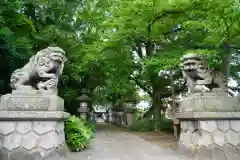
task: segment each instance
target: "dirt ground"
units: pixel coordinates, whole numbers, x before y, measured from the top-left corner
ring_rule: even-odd
[[[157,144],[163,148],[170,149],[176,149],[177,145],[177,141],[175,139],[173,135],[173,133],[169,132],[156,132],[158,133],[154,132],[137,132],[127,131],[130,133],[138,136],[152,143]]]

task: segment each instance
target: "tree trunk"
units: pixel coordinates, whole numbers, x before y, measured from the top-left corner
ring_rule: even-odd
[[[230,65],[232,57],[232,50],[230,46],[226,44],[225,46],[224,44],[224,54],[222,60],[221,67],[220,65],[221,73],[225,76],[226,80],[226,84],[228,82],[228,78],[229,78],[231,63]]]
[[[161,130],[161,110],[159,101],[160,101],[158,96],[158,92],[156,91],[156,87],[153,88],[153,93],[152,97],[154,110],[154,131],[157,132]]]

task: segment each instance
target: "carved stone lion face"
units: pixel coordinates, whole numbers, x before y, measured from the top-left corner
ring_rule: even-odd
[[[46,48],[48,49],[50,53],[49,58],[54,61],[60,61],[58,62],[62,63],[66,61],[65,53],[61,48],[57,47],[50,47]]]
[[[61,74],[63,67],[64,63],[66,60],[65,53],[61,48],[57,47],[48,47],[38,52],[35,57],[37,58],[36,62],[38,66],[38,69],[48,73],[52,73],[56,74],[59,73]]]
[[[185,55],[181,58],[181,66],[183,71],[189,76],[195,78],[193,77],[198,77],[198,72],[200,72],[200,71],[205,69],[205,67],[204,63],[202,59],[203,58],[198,55],[194,53],[190,53]]]

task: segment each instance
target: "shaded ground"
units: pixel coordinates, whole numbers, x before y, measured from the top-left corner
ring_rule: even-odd
[[[176,149],[177,147],[177,143],[175,139],[174,138],[173,133],[161,132],[155,133],[157,132],[128,132],[130,133],[140,137],[154,144],[156,144],[165,149]]]
[[[171,160],[190,160],[190,159],[180,154],[167,149],[167,147],[162,147],[156,143],[152,143],[140,137],[134,134],[127,132],[123,131],[116,127],[108,124],[99,124],[97,129],[96,138],[92,142],[89,148],[82,152],[72,153],[68,155],[67,160],[158,160],[162,159]],[[148,136],[145,136],[149,138]]]

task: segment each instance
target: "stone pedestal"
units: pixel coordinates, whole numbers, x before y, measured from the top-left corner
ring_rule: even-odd
[[[238,99],[233,97],[229,97],[222,95],[204,94],[204,96],[199,95],[197,96],[195,95],[188,97],[181,102],[180,107],[180,112],[176,113],[176,118],[180,119],[181,130],[179,144],[179,151],[190,155],[196,159],[201,160],[235,160],[240,159],[240,119],[239,104]]]
[[[78,111],[79,113],[81,118],[85,120],[87,120],[88,111],[89,111],[88,107],[81,107],[77,109],[79,110]]]
[[[132,113],[126,113],[126,118],[127,122],[126,126],[131,126],[132,124]]]
[[[121,112],[117,112],[118,118],[118,125],[123,126],[125,125],[124,118],[124,112],[123,111]]]
[[[107,123],[111,123],[112,121],[112,112],[113,111],[109,110],[106,116],[106,121]]]
[[[64,120],[70,115],[63,111],[63,101],[60,97],[48,95],[44,96],[39,94],[17,94],[13,93],[13,94],[4,95],[1,99],[0,106],[0,159],[3,160],[64,160],[64,152],[68,150],[65,145]]]
[[[113,111],[112,114],[112,123],[113,123],[120,126],[124,126],[124,122],[123,115],[124,117],[124,112],[117,112]]]
[[[114,111],[112,111],[112,114],[111,119],[112,119],[111,123],[114,124],[116,123],[116,117],[117,119],[116,112]]]
[[[132,115],[133,111],[132,108],[126,108],[125,115],[126,113],[126,126],[128,127],[132,125],[132,120],[133,122],[132,118],[133,119]]]
[[[109,112],[108,118],[108,122],[111,123],[113,122],[113,116],[112,112],[113,111]]]

